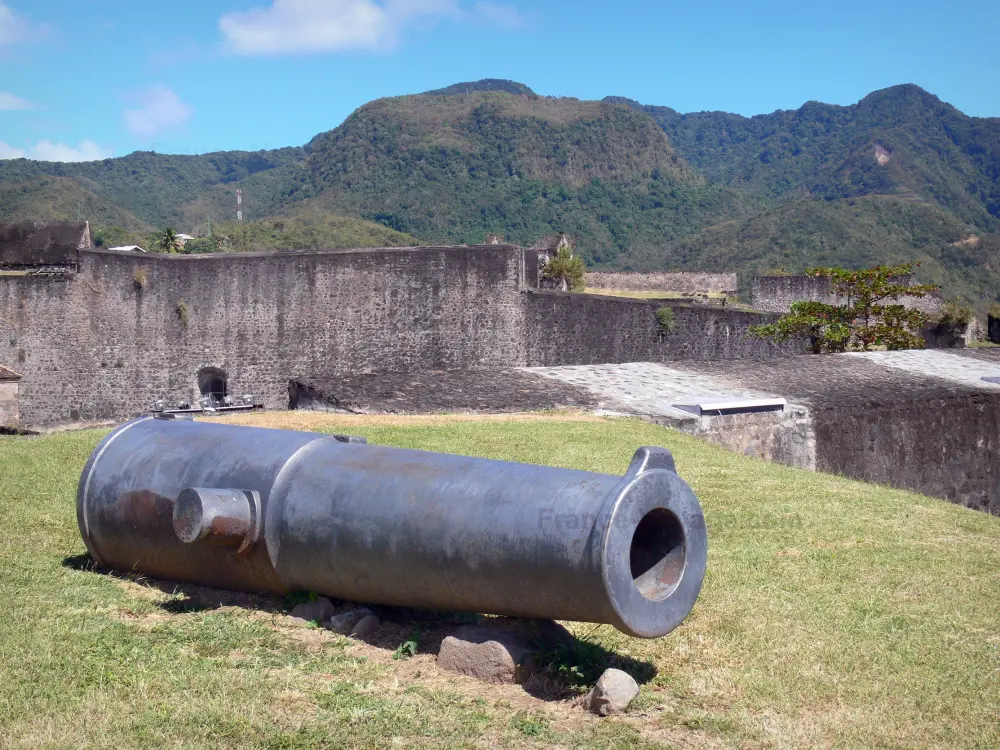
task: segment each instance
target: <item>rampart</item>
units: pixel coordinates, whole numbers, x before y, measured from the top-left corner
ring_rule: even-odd
[[[662,331],[655,313],[666,302],[549,291],[536,291],[525,294],[526,360],[527,366],[546,366],[696,359],[711,360],[776,357],[802,352],[803,346],[796,340],[779,345],[747,334],[747,327],[773,321],[775,316],[750,311],[732,310],[669,302],[674,318],[670,331]]]
[[[81,249],[78,273],[53,278],[24,275],[0,276],[0,362],[20,371],[20,417],[25,426],[124,418],[149,410],[155,400],[195,402],[199,395],[199,370],[223,371],[233,394],[253,393],[270,408],[287,407],[289,380],[323,374],[434,370],[701,357],[773,356],[783,351],[766,342],[744,336],[746,325],[762,317],[735,311],[677,307],[674,331],[662,334],[655,317],[656,303],[595,296],[536,292],[537,262],[533,251],[510,246],[477,246],[179,256]]]
[[[834,295],[828,278],[803,275],[790,276],[757,276],[752,281],[750,306],[757,310],[781,313],[789,311],[793,303],[801,301],[815,301],[833,305],[844,304],[845,300]],[[900,303],[907,307],[914,308],[929,314],[935,313],[940,305],[940,300],[932,295],[921,298],[903,298]],[[910,276],[898,278],[899,283],[909,284],[913,281]]]
[[[588,272],[585,281],[588,289],[602,289],[620,291],[657,291],[677,293],[722,293],[735,296],[738,289],[737,277],[736,273],[699,273],[695,272],[653,273],[598,272]]]
[[[752,280],[750,305],[755,309],[772,312],[788,312],[793,302],[806,301],[816,301],[831,304],[836,304],[836,297],[832,294],[829,279],[824,277],[803,276],[758,276]]]

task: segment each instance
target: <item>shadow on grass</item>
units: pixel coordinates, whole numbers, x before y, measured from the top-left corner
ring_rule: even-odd
[[[515,635],[534,649],[534,668],[523,686],[528,693],[545,700],[559,700],[589,690],[607,668],[616,668],[628,673],[640,684],[650,681],[657,673],[651,661],[640,660],[609,650],[591,637],[600,625],[593,628],[590,635],[578,637],[553,621],[523,619],[467,613],[360,604],[332,599],[338,613],[365,605],[379,616],[381,625],[371,636],[361,639],[367,644],[386,651],[400,661],[421,654],[436,656],[444,639],[460,627],[470,625]],[[295,605],[317,597],[307,592],[296,592],[286,596],[258,593],[237,592],[186,583],[162,580],[135,573],[127,573],[106,569],[96,564],[88,553],[64,558],[62,565],[73,569],[100,574],[159,590],[170,598],[156,605],[166,613],[179,616],[225,608],[242,608],[274,614],[288,614]]]

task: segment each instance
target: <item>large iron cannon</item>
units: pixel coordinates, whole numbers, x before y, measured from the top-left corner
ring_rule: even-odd
[[[580,471],[370,445],[360,438],[214,424],[160,415],[137,419],[114,430],[97,447],[85,467],[78,490],[78,523],[88,550],[100,566],[156,577],[236,590],[283,592],[302,590],[358,602],[611,624],[630,635],[656,638],[674,629],[689,613],[700,591],[707,558],[706,527],[698,499],[676,472],[670,452],[660,448],[639,448],[624,477]]]

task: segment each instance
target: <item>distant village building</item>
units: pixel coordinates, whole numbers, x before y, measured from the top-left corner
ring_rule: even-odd
[[[572,244],[570,239],[566,233],[560,232],[558,233],[544,237],[533,245],[531,249],[546,253],[554,256],[561,248],[571,248]]]
[[[186,243],[191,240],[196,239],[192,236],[187,234],[179,233],[175,235],[175,237],[179,246],[183,248]]]
[[[487,235],[485,245],[497,245],[502,244],[502,239],[500,235],[491,233]]]
[[[6,429],[17,429],[20,423],[19,412],[19,382],[22,376],[10,368],[0,365],[0,430]]]
[[[140,252],[144,253],[147,252],[145,249],[137,245],[125,245],[123,246],[117,246],[108,248],[109,250],[116,251],[123,251]]]

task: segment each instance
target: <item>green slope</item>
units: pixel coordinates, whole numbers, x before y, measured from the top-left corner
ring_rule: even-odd
[[[310,204],[339,212],[358,214],[434,242],[476,242],[496,231],[512,242],[529,243],[556,229],[576,235],[582,253],[594,262],[613,263],[638,250],[652,250],[666,238],[680,237],[723,217],[745,214],[760,201],[723,186],[711,185],[679,158],[651,117],[620,105],[487,91],[460,94],[411,96],[372,102],[351,115],[342,126],[311,141],[308,159],[318,195]]]
[[[241,223],[232,222],[215,224],[212,228],[214,237],[221,241],[221,246],[209,247],[200,242],[190,249],[201,247],[207,252],[227,251],[234,252],[379,247],[415,246],[421,244],[416,238],[376,223],[350,217],[322,215],[310,218],[277,218]]]
[[[813,266],[836,265],[863,267],[884,263],[919,261],[918,277],[942,285],[943,294],[977,300],[1000,299],[1000,236],[984,233],[959,220],[936,204],[893,197],[875,195],[829,201],[806,200],[784,201],[748,218],[724,222],[670,245],[661,252],[636,257],[635,266],[642,269],[727,270],[738,268],[744,278],[758,271],[779,268],[796,273]]]
[[[775,197],[789,194],[830,199],[871,194],[917,195],[937,203],[962,219],[990,231],[1000,230],[1000,118],[971,118],[915,85],[902,85],[875,92],[848,108],[811,101],[799,109],[748,118],[720,112],[681,114],[669,108],[629,104],[655,117],[681,155],[706,176],[719,182]]]
[[[247,217],[258,218],[272,214],[283,201],[292,200],[302,191],[308,192],[308,175],[303,171],[305,151],[299,147],[261,152],[229,152],[192,156],[136,152],[125,157],[85,163],[32,162],[24,159],[0,161],[0,183],[31,181],[45,176],[64,178],[66,185],[77,184],[80,190],[88,191],[155,226],[171,225],[177,228],[187,228],[207,219],[235,218],[236,204],[235,188],[243,187]]]
[[[95,225],[115,225],[140,233],[148,231],[151,227],[125,208],[87,189],[71,178],[40,175],[17,181],[0,181],[0,217],[5,221],[30,221],[89,220]]]

